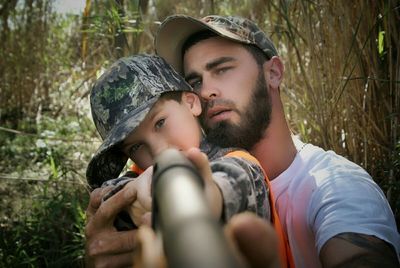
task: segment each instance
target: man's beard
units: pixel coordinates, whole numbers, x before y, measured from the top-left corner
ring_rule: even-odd
[[[221,147],[239,147],[248,150],[252,149],[253,146],[263,138],[265,131],[270,123],[271,111],[271,101],[263,72],[260,69],[259,72],[256,83],[252,91],[253,92],[249,102],[242,113],[239,113],[240,119],[239,124],[234,124],[228,121],[221,121],[209,128],[205,127],[207,135],[207,140],[211,143]],[[207,111],[203,112],[206,116]],[[239,112],[237,108],[235,112]]]

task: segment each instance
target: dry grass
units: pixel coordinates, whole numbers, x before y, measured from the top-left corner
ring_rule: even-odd
[[[400,139],[399,135],[400,85],[400,44],[399,40],[400,26],[400,1],[354,1],[304,0],[282,1],[278,0],[264,1],[198,1],[194,6],[186,1],[176,1],[170,0],[168,6],[174,6],[173,10],[159,12],[161,21],[165,16],[175,13],[184,13],[200,17],[210,13],[240,15],[254,20],[272,36],[285,63],[286,70],[282,92],[288,118],[293,131],[301,136],[303,140],[316,144],[326,149],[331,149],[364,167],[383,188],[395,212],[396,216],[400,217]]]
[[[240,15],[254,20],[272,36],[285,63],[286,71],[282,90],[285,107],[291,127],[295,133],[300,134],[303,140],[316,144],[326,149],[331,149],[364,167],[383,188],[397,215],[400,215],[400,141],[399,133],[400,87],[400,0],[368,1],[358,0],[349,2],[344,0],[336,1],[322,0],[310,1],[304,0],[282,1],[278,0],[264,1],[200,1],[194,2],[168,0],[168,7],[174,6],[173,10],[158,8],[160,20],[173,13],[183,13],[200,17],[210,13]]]
[[[398,203],[399,195],[399,134],[400,56],[399,27],[400,3],[393,1],[358,1],[345,1],[292,1],[288,7],[285,1],[275,1],[268,17],[275,18],[267,24],[273,31],[273,37],[278,43],[283,58],[286,62],[286,76],[283,90],[287,113],[294,131],[298,133],[306,140],[317,144],[327,149],[332,149],[364,167],[385,190],[388,198],[398,214],[400,208]]]

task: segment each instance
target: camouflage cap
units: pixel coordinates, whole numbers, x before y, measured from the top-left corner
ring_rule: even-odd
[[[103,140],[103,142],[91,160],[86,171],[86,176],[89,184],[94,188],[99,187],[104,181],[117,177],[120,173],[127,162],[127,158],[117,146],[121,142],[139,125],[158,98],[163,93],[173,91],[194,91],[178,73],[160,57],[148,55],[137,55],[130,57],[122,58],[116,61],[96,82],[91,90],[90,99],[93,120],[100,135]]]
[[[201,31],[209,30],[221,36],[237,42],[254,45],[261,49],[266,55],[269,60],[273,56],[279,55],[274,45],[267,35],[252,21],[244,18],[233,16],[224,16],[212,15],[199,19],[184,15],[174,15],[165,19],[158,31],[155,41],[155,45],[156,53],[162,57],[179,72],[183,74],[182,65],[182,48],[187,39],[194,34]]]

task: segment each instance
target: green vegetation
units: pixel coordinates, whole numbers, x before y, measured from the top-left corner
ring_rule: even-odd
[[[112,0],[86,1],[84,13],[77,15],[63,15],[55,13],[52,0],[0,0],[0,235],[0,267],[46,267],[83,266],[84,224],[89,191],[85,178],[85,167],[100,142],[90,117],[88,94],[95,78],[118,57],[139,53],[152,53],[154,37],[159,24],[166,16],[176,13],[192,15],[199,17],[209,14],[228,14],[241,15],[255,21],[271,35],[285,63],[286,73],[281,90],[291,128],[304,140],[335,151],[363,166],[383,189],[400,224],[400,44],[398,19],[400,15],[400,3],[396,1],[302,1],[236,1],[196,1],[192,0],[140,1]]]
[[[9,267],[29,266],[36,267],[62,267],[72,264],[83,266],[83,231],[85,220],[85,209],[87,205],[88,197],[84,175],[85,166],[93,149],[89,144],[91,130],[85,127],[92,126],[87,117],[83,120],[62,117],[55,119],[44,116],[37,128],[41,129],[40,134],[30,135],[21,132],[17,134],[5,132],[1,132],[2,143],[0,149],[2,167],[0,173],[0,194],[2,202],[0,204],[0,267]]]

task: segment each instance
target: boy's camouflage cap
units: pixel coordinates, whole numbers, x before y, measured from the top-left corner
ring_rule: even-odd
[[[99,187],[104,181],[117,177],[125,166],[127,158],[116,145],[120,143],[139,125],[158,98],[163,92],[178,91],[194,91],[176,71],[161,58],[157,56],[143,55],[137,55],[130,57],[122,58],[116,61],[96,82],[91,90],[90,101],[93,120],[100,135],[103,140],[103,142],[91,160],[86,171],[86,176],[89,184],[94,188]]]
[[[221,36],[231,40],[247,44],[253,44],[262,50],[266,55],[269,60],[273,56],[279,55],[274,45],[267,35],[253,22],[244,18],[233,16],[224,16],[212,15],[199,19],[184,15],[174,15],[165,19],[158,31],[155,41],[155,45],[156,53],[162,57],[179,72],[183,74],[182,65],[182,47],[188,38],[194,34],[201,31],[208,30],[212,31]]]

